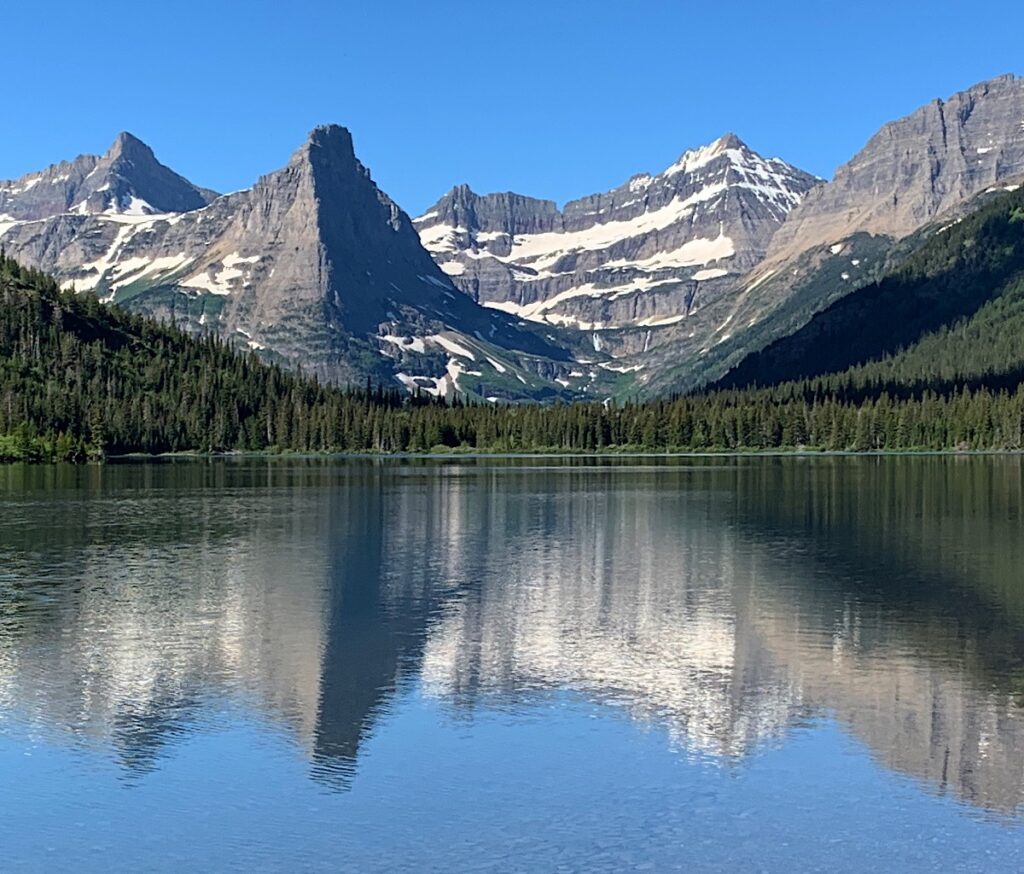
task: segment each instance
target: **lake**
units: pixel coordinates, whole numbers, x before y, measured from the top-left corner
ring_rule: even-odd
[[[691,459],[228,460],[0,469],[0,871],[723,871],[1007,871],[1024,869],[1024,466],[1020,457],[726,457]]]

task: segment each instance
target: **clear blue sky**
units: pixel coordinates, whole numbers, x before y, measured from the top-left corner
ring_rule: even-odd
[[[152,145],[161,160],[197,183],[225,191],[247,187],[261,174],[282,165],[312,126],[333,120],[352,129],[358,153],[381,186],[412,214],[422,211],[453,184],[467,181],[477,191],[512,190],[562,201],[617,185],[636,172],[663,170],[683,151],[732,129],[757,150],[826,176],[855,152],[882,122],[1001,72],[1024,73],[1024,4],[1018,0],[972,2],[901,0],[732,2],[665,0],[505,0],[372,0],[365,2],[314,0],[183,0],[150,2],[41,1],[6,4],[3,12],[5,130],[0,135],[0,178],[11,178],[81,152],[102,152],[120,129],[128,129]]]

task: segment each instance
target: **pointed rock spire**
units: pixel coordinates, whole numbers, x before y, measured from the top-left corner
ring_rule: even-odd
[[[123,130],[117,136],[103,157],[109,160],[115,160],[120,157],[134,158],[138,157],[155,161],[155,156],[151,148],[141,140],[129,132]]]

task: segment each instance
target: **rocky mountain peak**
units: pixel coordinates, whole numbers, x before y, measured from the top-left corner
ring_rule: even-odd
[[[707,182],[719,182],[740,187],[760,186],[765,193],[772,192],[776,199],[782,198],[791,209],[808,189],[821,180],[794,167],[779,158],[765,158],[751,148],[735,133],[728,132],[707,145],[684,152],[676,162],[656,177],[647,177],[653,180],[667,180],[674,186]]]
[[[734,132],[727,132],[715,141],[715,145],[724,150],[732,149],[749,150],[746,144]]]
[[[80,215],[118,214],[141,215],[190,211],[207,205],[217,196],[215,192],[197,187],[159,162],[150,147],[128,132],[121,132],[103,156],[83,155],[14,181],[0,184],[0,214],[16,221],[36,221],[65,214]]]
[[[737,135],[730,132],[707,144],[695,149],[689,149],[682,153],[678,160],[659,175],[665,177],[670,177],[683,173],[692,173],[723,158],[733,161],[740,160],[745,154],[754,154]]]
[[[551,326],[575,328],[592,335],[588,341],[597,352],[615,342],[625,351],[647,352],[656,341],[651,330],[678,325],[726,290],[763,257],[772,234],[817,179],[777,159],[763,159],[731,132],[706,145],[685,151],[677,161],[657,175],[637,174],[613,190],[570,201],[560,210],[555,203],[512,193],[476,195],[466,186],[456,186],[415,222],[422,242],[457,286],[485,305]]]
[[[156,161],[155,155],[150,147],[141,140],[129,132],[123,130],[117,136],[103,157],[109,162],[113,162],[119,159],[147,161]]]
[[[906,236],[976,194],[998,184],[1024,176],[1024,80],[1009,73],[975,85],[944,100],[937,99],[877,130],[860,152],[836,171],[833,181],[814,190],[793,213],[771,243],[770,261],[781,261],[818,246],[837,243],[855,232],[895,238]]]
[[[482,198],[466,183],[462,183],[455,186],[439,200],[439,205],[444,205],[446,208],[455,210],[462,209],[471,209]]]
[[[315,128],[285,166],[261,177],[251,188],[207,202],[204,193],[159,163],[147,145],[124,133],[103,156],[82,158],[27,178],[26,184],[0,187],[0,198],[14,189],[21,205],[26,190],[47,191],[48,219],[9,220],[0,201],[0,241],[21,259],[55,274],[65,285],[198,330],[214,330],[233,341],[336,382],[396,379],[400,384],[442,395],[460,391],[515,398],[561,393],[563,386],[553,378],[568,367],[564,348],[502,313],[485,310],[457,290],[424,249],[410,219],[375,183],[355,153],[350,132],[336,124]]]
[[[108,150],[98,162],[92,175],[86,182],[79,211],[149,214],[184,212],[206,206],[216,196],[215,192],[199,188],[161,163],[148,145],[129,132],[120,132]]]
[[[353,139],[350,132],[343,126],[334,123],[317,126],[309,133],[304,143],[292,156],[292,163],[306,161],[315,162],[323,166],[329,164],[334,165],[351,166],[359,163],[355,153]]]
[[[748,146],[734,132],[727,132],[716,139],[695,149],[690,149],[684,152],[680,159],[681,162],[688,158],[692,159],[699,157],[706,160],[724,155],[731,151],[751,152]]]
[[[0,237],[8,250],[83,290],[235,339],[343,382],[377,372],[438,392],[473,383],[481,397],[520,397],[537,391],[601,396],[630,382],[642,390],[657,387],[656,373],[707,374],[814,308],[813,298],[843,295],[900,239],[989,191],[1024,179],[1024,80],[1006,74],[929,104],[881,128],[828,184],[778,158],[763,158],[732,131],[682,154],[661,172],[636,174],[617,187],[559,204],[507,191],[480,195],[467,184],[456,185],[414,222],[379,188],[356,154],[350,132],[337,124],[316,127],[284,167],[261,178],[251,189],[219,198],[166,168],[143,141],[125,131],[102,156],[86,155],[0,185]],[[572,349],[580,366],[564,367],[557,346]],[[522,352],[513,372],[501,350]]]
[[[416,228],[421,231],[430,227],[446,228],[458,233],[520,234],[545,232],[561,228],[561,215],[555,203],[510,192],[499,192],[482,195],[475,193],[468,184],[458,184],[448,192],[424,214],[415,219]]]

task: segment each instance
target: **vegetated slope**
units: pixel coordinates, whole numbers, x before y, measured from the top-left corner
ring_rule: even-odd
[[[172,327],[98,303],[95,297],[61,292],[51,279],[0,256],[0,460],[78,459],[111,452],[243,449],[414,451],[443,446],[492,451],[552,450],[572,452],[620,448],[644,450],[758,450],[794,447],[861,451],[885,449],[1017,449],[1024,446],[1024,394],[1019,385],[1024,342],[1024,278],[1008,279],[1002,291],[967,316],[947,323],[897,354],[843,371],[757,389],[726,389],[640,403],[527,405],[466,404],[384,390],[342,390],[267,364],[213,336],[194,338]],[[1005,252],[980,257],[984,261],[1008,257]],[[1018,225],[1016,207],[1007,223]]]
[[[718,387],[764,385],[846,371],[855,366],[875,362],[844,377],[861,381],[883,379],[888,383],[904,385],[1001,378],[1000,387],[1013,382],[1013,372],[1024,363],[1024,319],[1021,315],[1020,298],[1024,281],[1024,189],[999,196],[972,214],[932,236],[895,271],[834,303],[796,332],[747,357],[718,383]]]
[[[107,452],[283,448],[307,449],[344,448],[343,425],[349,408],[370,405],[365,393],[326,388],[309,379],[262,362],[252,353],[241,353],[213,335],[195,339],[176,328],[102,304],[93,296],[60,291],[55,281],[0,254],[0,459],[78,459]],[[374,395],[375,406],[401,403],[396,391]]]
[[[644,391],[648,396],[695,389],[721,380],[746,357],[795,332],[837,300],[878,279],[900,264],[923,232],[952,222],[980,197],[1020,182],[1024,174],[1024,79],[1009,75],[982,82],[944,100],[933,101],[907,116],[883,125],[858,153],[837,170],[832,180],[809,191],[772,237],[766,257],[716,311],[715,332],[709,337],[694,336],[695,343],[682,340],[676,354],[650,375]]]

